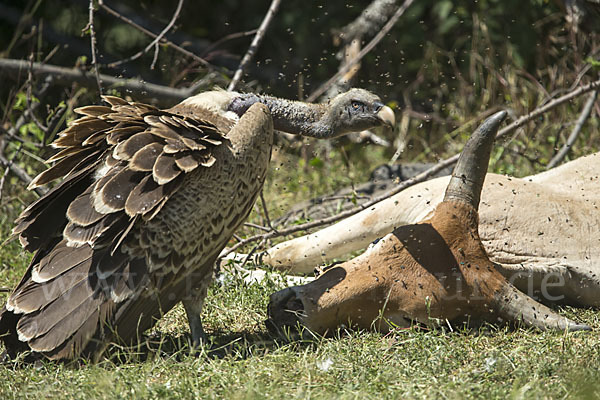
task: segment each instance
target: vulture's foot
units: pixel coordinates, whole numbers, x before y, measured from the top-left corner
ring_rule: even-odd
[[[203,305],[203,300],[206,294],[204,290],[204,296],[202,296],[202,300],[196,296],[183,300],[182,302],[186,311],[191,334],[191,340],[190,347],[194,353],[206,346],[208,342],[203,326],[201,318],[201,313]]]

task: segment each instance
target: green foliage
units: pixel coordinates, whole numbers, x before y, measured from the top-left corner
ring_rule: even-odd
[[[587,59],[586,57],[586,62],[591,65],[594,70],[599,71],[600,71],[600,59],[596,60],[590,57],[588,57]]]

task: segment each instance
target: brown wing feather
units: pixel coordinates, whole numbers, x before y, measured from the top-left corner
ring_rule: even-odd
[[[84,116],[96,117],[103,116],[112,112],[113,112],[111,108],[111,107],[96,105],[90,105],[92,106],[87,106],[76,108],[74,111],[79,114],[86,115]]]
[[[129,161],[129,168],[136,171],[152,171],[155,162],[157,158],[161,153],[163,146],[159,143],[153,143],[144,147],[134,154],[134,155]],[[188,170],[183,172],[189,172]]]
[[[115,302],[121,302],[139,292],[145,287],[149,279],[149,272],[147,268],[145,260],[138,258],[128,262],[122,273],[121,279],[118,280],[112,292],[112,297]]]
[[[84,347],[94,335],[98,329],[98,325],[105,321],[107,317],[101,317],[102,311],[107,308],[107,303],[105,303],[100,306],[100,310],[95,310],[75,333],[71,338],[52,350],[43,353],[51,360],[71,359],[79,356]]]
[[[98,299],[103,296],[98,290],[91,287],[87,279],[83,279],[67,290],[62,296],[58,297],[41,309],[30,313],[24,314],[17,326],[17,330],[21,335],[29,340],[45,335],[49,330],[60,324],[58,328],[64,331],[81,326],[84,321],[72,321],[73,316],[72,313],[80,308],[80,306],[94,307],[94,298]],[[63,339],[70,336],[75,331],[73,330],[64,334]],[[66,327],[70,324],[71,328]]]
[[[30,313],[41,309],[57,298],[64,295],[68,290],[83,280],[87,280],[92,261],[90,257],[69,270],[69,274],[64,274],[59,276],[52,280],[41,283],[30,280],[23,286],[19,288],[11,298],[13,306],[15,306],[21,311],[25,313]]]
[[[110,179],[106,183],[100,190],[98,194],[98,201],[102,202],[102,207],[99,211],[105,213],[110,213],[124,209],[128,193],[130,193],[145,176],[144,172],[135,171],[128,168],[124,168]]]
[[[133,216],[139,214],[147,214],[154,210],[165,198],[168,198],[179,186],[182,180],[177,178],[165,185],[159,185],[152,177],[152,175],[148,175],[130,192],[125,205],[125,210],[128,215]]]
[[[113,128],[107,136],[106,140],[109,145],[115,145],[134,134],[145,131],[146,127],[142,122],[141,124],[130,122],[126,123],[120,122]]]
[[[94,186],[90,185],[88,189],[80,195],[75,198],[70,204],[67,210],[67,215],[68,220],[80,226],[87,226],[96,222],[103,218],[105,214],[97,212],[93,206],[92,193]]]
[[[71,222],[68,223],[63,231],[63,236],[68,242],[69,246],[80,246],[86,243],[90,245],[94,244],[103,233],[115,226],[114,224],[122,217],[116,213],[103,216],[104,217],[92,224],[85,226],[78,225],[77,223]]]
[[[91,148],[84,149],[61,160],[53,166],[40,174],[30,183],[28,189],[32,189],[46,184],[55,180],[66,176],[82,161],[91,154],[97,152],[97,149]]]
[[[154,179],[159,185],[163,185],[168,183],[177,177],[182,171],[177,166],[174,155],[163,153],[157,157],[153,167],[152,174]]]
[[[88,246],[84,246],[77,248],[67,247],[64,241],[55,246],[54,248],[50,253],[41,259],[39,263],[33,269],[33,275],[32,280],[38,282],[44,282],[53,279],[82,262],[91,258],[92,252]]]
[[[129,160],[134,154],[147,145],[148,145],[157,141],[152,135],[150,135],[145,132],[140,132],[121,142],[116,146],[112,154],[114,158],[121,160]]]
[[[199,163],[193,155],[188,152],[183,153],[175,154],[175,162],[178,168],[184,172],[189,172],[198,167]]]

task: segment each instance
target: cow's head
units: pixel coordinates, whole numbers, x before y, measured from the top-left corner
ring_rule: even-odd
[[[430,325],[437,320],[459,322],[468,320],[505,321],[521,321],[526,325],[546,329],[589,330],[588,326],[570,321],[517,290],[497,271],[485,252],[478,233],[478,206],[491,150],[498,127],[505,117],[506,112],[500,112],[491,117],[480,126],[467,143],[456,166],[442,202],[438,206],[431,217],[416,224],[399,227],[375,243],[363,254],[349,261],[329,268],[317,279],[306,285],[291,287],[272,294],[270,301],[268,325],[270,329],[294,328],[300,325],[315,333],[324,334],[344,325],[364,329],[378,329],[384,332],[394,326],[407,327],[414,321]]]

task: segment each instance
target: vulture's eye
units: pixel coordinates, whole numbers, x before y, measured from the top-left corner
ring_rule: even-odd
[[[355,110],[357,111],[364,108],[364,103],[363,103],[359,101],[352,101],[351,103],[351,107]]]

